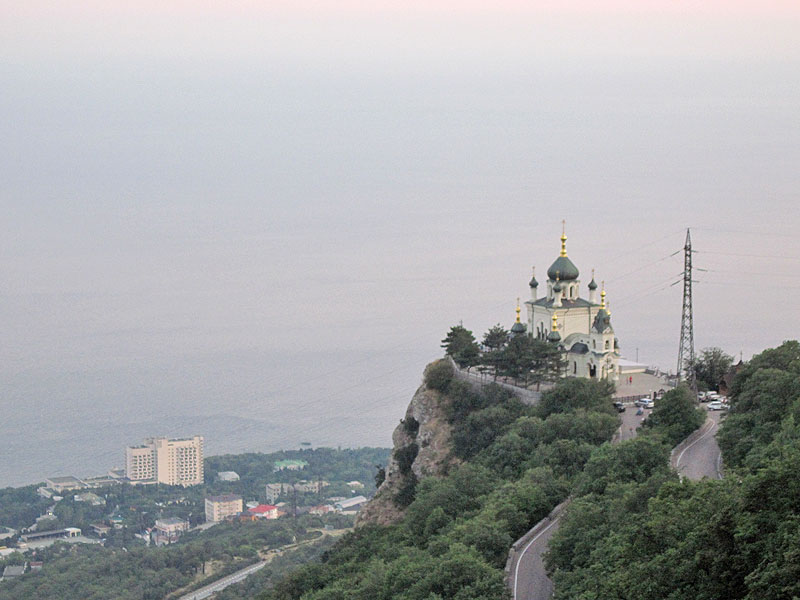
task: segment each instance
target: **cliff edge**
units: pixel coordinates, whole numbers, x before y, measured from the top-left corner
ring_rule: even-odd
[[[452,429],[447,417],[450,406],[450,399],[439,390],[445,389],[453,374],[453,368],[445,358],[429,364],[425,369],[422,384],[415,393],[402,420],[392,434],[393,450],[385,472],[385,479],[379,487],[375,496],[358,515],[356,526],[368,524],[388,525],[396,522],[404,516],[405,509],[412,500],[417,482],[426,477],[440,475],[459,462],[451,453],[451,439]]]

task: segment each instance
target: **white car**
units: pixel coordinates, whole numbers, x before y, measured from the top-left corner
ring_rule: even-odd
[[[713,411],[722,410],[726,407],[721,403],[723,402],[717,401],[716,400],[708,403],[708,410]]]

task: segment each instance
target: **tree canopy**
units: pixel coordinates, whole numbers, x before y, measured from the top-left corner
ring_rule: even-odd
[[[680,388],[664,396],[649,419],[649,432],[633,441],[600,448],[587,463],[576,489],[577,497],[551,541],[547,564],[553,574],[557,599],[599,599],[604,598],[692,600],[698,599],[763,600],[787,600],[800,597],[800,529],[797,516],[800,512],[800,478],[796,477],[800,456],[800,345],[793,341],[755,356],[735,377],[731,399],[733,410],[722,423],[718,437],[727,474],[724,480],[681,481],[667,468],[667,448],[687,430],[695,412],[690,393]]]
[[[733,361],[733,356],[726,354],[720,347],[712,347],[703,349],[690,366],[694,373],[699,388],[707,390],[718,390],[720,382],[730,369]]]
[[[656,402],[654,409],[645,422],[644,427],[652,429],[657,429],[665,435],[670,445],[676,445],[693,431],[702,425],[706,418],[706,414],[704,410],[696,406],[696,402],[692,391],[687,386],[683,385],[675,389],[666,392],[662,398]]]
[[[538,408],[524,404],[506,389],[492,384],[478,391],[463,381],[454,380],[434,364],[425,375],[439,384],[447,410],[447,425],[451,430],[451,452],[459,459],[444,477],[424,477],[415,485],[403,519],[394,526],[362,526],[323,556],[322,563],[305,566],[262,594],[261,600],[446,600],[507,600],[503,569],[511,544],[562,500],[596,447],[609,439],[620,423],[610,404],[607,386],[580,387],[580,400],[566,401],[578,387],[566,393],[560,388],[573,385],[564,380],[557,382],[555,397],[565,399],[558,412],[543,415]],[[409,470],[412,457],[403,455],[400,468]]]
[[[479,356],[479,347],[472,332],[460,325],[456,325],[451,328],[446,337],[442,340],[441,347],[445,349],[446,353],[461,367],[467,367],[477,364],[477,360]]]

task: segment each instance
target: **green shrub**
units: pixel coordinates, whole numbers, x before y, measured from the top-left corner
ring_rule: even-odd
[[[411,471],[412,465],[419,451],[418,445],[414,442],[406,446],[399,448],[394,451],[394,457],[398,464],[400,471],[403,475],[408,475]]]
[[[451,364],[446,360],[440,360],[427,368],[425,375],[425,383],[427,387],[444,393],[446,392],[453,378],[454,373]]]

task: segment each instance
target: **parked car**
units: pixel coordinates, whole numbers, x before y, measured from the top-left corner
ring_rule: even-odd
[[[713,411],[722,410],[727,407],[725,407],[722,402],[721,402],[717,400],[709,402],[708,406],[708,410]]]
[[[707,392],[701,391],[702,392],[698,392],[697,397],[700,402],[707,402],[708,400],[707,396]]]
[[[615,401],[613,404],[619,413],[625,412],[626,408],[623,403],[619,401]]]
[[[651,409],[655,408],[654,407],[654,401],[652,400],[647,400],[646,404],[645,402],[644,408]]]
[[[638,398],[634,403],[635,405],[639,407],[644,407],[647,403],[651,401],[648,397]]]

